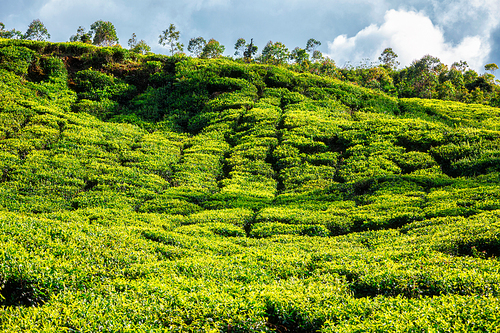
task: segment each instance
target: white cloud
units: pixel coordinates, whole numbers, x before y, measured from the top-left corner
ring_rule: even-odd
[[[51,41],[65,41],[74,34],[80,25],[87,29],[97,20],[111,21],[115,26],[122,45],[126,47],[126,42],[133,32],[151,46],[154,52],[166,52],[158,44],[158,35],[173,22],[181,33],[181,42],[186,45],[190,38],[200,36],[217,39],[226,46],[227,54],[232,54],[231,47],[238,38],[253,38],[261,50],[268,40],[279,40],[292,49],[296,46],[304,47],[307,40],[312,37],[322,41],[321,51],[331,55],[340,66],[350,59],[355,64],[363,58],[369,58],[375,62],[385,47],[392,47],[400,56],[399,61],[405,66],[427,54],[432,54],[448,64],[458,60],[466,60],[479,70],[487,62],[500,63],[500,0],[284,0],[257,0],[251,1],[221,0],[184,0],[180,1],[148,0],[137,1],[133,0],[28,0],[0,1],[0,19],[9,29],[14,28],[24,31],[32,20],[38,18],[46,25],[52,36]],[[333,41],[333,37],[346,33]]]
[[[377,60],[384,48],[390,47],[399,55],[398,59],[403,66],[408,66],[413,60],[417,60],[427,54],[438,57],[443,63],[451,65],[455,61],[466,60],[473,69],[480,70],[484,64],[491,48],[488,40],[489,32],[482,35],[464,37],[458,45],[453,45],[445,41],[443,30],[437,26],[425,15],[421,12],[398,10],[390,10],[385,13],[384,22],[381,26],[371,25],[358,32],[355,37],[339,36],[332,42],[328,42],[329,54],[341,67],[347,60],[354,64],[365,58],[370,58],[372,62]]]

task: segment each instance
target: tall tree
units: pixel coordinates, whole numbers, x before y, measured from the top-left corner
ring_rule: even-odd
[[[31,22],[26,32],[23,36],[23,39],[32,40],[42,41],[50,39],[50,35],[47,29],[43,23],[38,19],[36,19]]]
[[[253,44],[253,38],[252,38],[250,43],[247,44],[245,39],[241,38],[239,38],[236,43],[235,46],[235,56],[242,55],[245,61],[250,62],[252,58],[256,53],[258,49],[258,47]]]
[[[298,47],[291,51],[290,58],[296,62],[296,63],[301,65],[306,63],[309,59],[309,55],[305,49],[302,49]]]
[[[458,62],[454,62],[451,67],[452,69],[456,69],[457,70],[463,74],[467,71],[467,69],[469,66],[466,61],[462,61],[462,60]]]
[[[306,45],[306,49],[305,50],[310,53],[313,54],[317,47],[319,47],[321,44],[321,42],[312,38],[311,38],[307,41]]]
[[[91,25],[91,32],[93,36],[93,44],[100,46],[111,46],[117,44],[119,40],[117,36],[115,27],[111,22],[99,20],[95,22]]]
[[[258,47],[253,44],[253,38],[252,38],[250,43],[246,45],[246,46],[245,50],[243,54],[245,61],[250,62],[253,56],[257,53],[258,49]]]
[[[484,69],[489,72],[482,75],[483,79],[484,77],[485,82],[489,83],[492,86],[494,85],[495,77],[495,75],[493,74],[497,69],[498,71],[498,67],[495,63],[491,63],[484,66]],[[492,87],[489,87],[488,90],[491,91],[492,89]]]
[[[323,61],[324,59],[324,57],[322,53],[318,50],[314,50],[312,56],[313,61],[315,62],[319,61]]]
[[[5,30],[5,26],[1,21],[0,24],[0,38],[13,39],[21,39],[23,36],[21,32],[14,29],[10,30]]]
[[[172,55],[177,52],[182,52],[183,50],[184,45],[179,42],[178,41],[180,36],[180,32],[176,30],[176,28],[174,24],[170,24],[169,28],[164,31],[163,31],[161,35],[159,35],[159,44],[163,46],[168,46],[170,49]]]
[[[236,56],[243,55],[245,49],[246,41],[244,38],[239,38],[235,44],[234,49],[235,47],[235,51],[236,50],[234,54]]]
[[[280,64],[286,63],[290,56],[290,53],[287,47],[283,43],[279,42],[275,42],[269,41],[264,48],[260,57],[260,61],[265,63]]]
[[[130,51],[135,52],[133,53],[145,54],[151,51],[151,49],[149,45],[143,40],[137,41],[137,37],[135,33],[133,33],[131,38],[129,39],[128,43]]]
[[[207,43],[205,39],[201,37],[197,37],[195,38],[191,38],[188,45],[187,50],[191,53],[195,55],[197,57],[199,57],[203,50],[203,49]]]
[[[215,58],[220,57],[223,53],[225,49],[225,47],[218,42],[218,41],[214,39],[210,39],[206,45],[205,45],[201,54],[202,59],[203,58]]]
[[[131,37],[128,41],[128,45],[130,49],[131,49],[137,45],[137,37],[135,33],[134,34],[133,32]]]
[[[76,35],[71,36],[70,38],[70,42],[76,42],[91,43],[92,41],[92,32],[85,32],[85,28],[81,26],[78,27]]]
[[[409,96],[407,97],[432,98],[436,97],[436,89],[439,83],[438,79],[441,73],[445,68],[439,59],[430,55],[427,55],[419,60],[414,61],[407,71],[408,76],[407,81],[412,85],[415,96]]]
[[[393,48],[385,48],[378,59],[383,65],[386,69],[395,70],[399,64],[400,63],[396,60],[399,56],[391,49]]]
[[[498,65],[494,63],[492,63],[485,65],[484,68],[486,71],[490,71],[493,75],[493,72],[499,69]]]

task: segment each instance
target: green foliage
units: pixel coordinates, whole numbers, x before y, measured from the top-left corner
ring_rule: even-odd
[[[85,27],[80,26],[77,30],[77,31],[76,35],[72,35],[69,40],[71,42],[76,42],[91,43],[93,31],[85,32]]]
[[[0,48],[0,68],[6,70],[11,71],[17,75],[26,75],[28,71],[28,68],[35,54],[32,50],[24,47],[8,46]]]
[[[275,42],[269,41],[264,48],[261,55],[258,60],[264,63],[268,63],[277,65],[286,63],[290,55],[289,51],[283,43],[279,42]]]
[[[120,41],[117,36],[115,27],[111,22],[99,20],[93,23],[90,28],[90,31],[93,36],[93,44],[100,46],[111,46],[116,44]],[[80,40],[83,41],[85,40]]]
[[[190,52],[195,56],[198,57],[200,56],[206,44],[206,40],[203,37],[199,36],[201,37],[191,38],[190,40],[187,49]]]
[[[131,39],[129,39],[128,43],[130,50],[131,51],[135,53],[142,54],[146,54],[151,51],[151,47],[143,40],[137,41],[135,33],[133,33]]]
[[[36,19],[31,22],[26,32],[23,36],[23,39],[31,40],[42,41],[49,39],[50,39],[50,34],[49,34],[47,29],[43,23],[38,19]]]
[[[102,101],[111,99],[118,100],[124,100],[136,90],[129,85],[114,77],[98,71],[90,69],[86,70],[82,70],[76,74],[75,79],[76,90],[80,99],[85,99],[95,101]]]
[[[499,324],[498,309],[500,289],[499,242],[500,190],[498,109],[492,106],[431,99],[397,98],[374,86],[392,72],[382,67],[346,73],[366,87],[340,80],[333,62],[313,63],[303,68],[234,61],[226,58],[203,59],[181,56],[133,55],[120,48],[101,48],[79,42],[54,44],[45,42],[4,39],[0,40],[0,331],[162,331],[301,332],[496,331]],[[465,72],[465,64],[455,64],[452,74],[430,59],[414,65],[415,70],[445,73],[436,81],[477,83],[479,78]]]
[[[7,30],[6,31],[5,26],[1,21],[0,23],[0,38],[13,39],[21,39],[23,36],[22,32],[15,30],[17,29]]]
[[[223,53],[225,49],[225,47],[218,42],[218,41],[214,39],[210,39],[203,47],[202,51],[200,55],[201,58],[216,58],[220,57]]]
[[[307,50],[296,47],[290,54],[290,59],[294,60],[297,64],[302,65],[304,65],[309,62],[309,55],[307,52]]]
[[[383,64],[385,68],[395,70],[399,64],[399,62],[395,59],[399,56],[391,49],[393,48],[386,48],[381,54],[379,58],[377,59]]]
[[[241,55],[243,59],[247,62],[250,62],[253,56],[257,53],[258,49],[258,47],[253,44],[253,39],[251,39],[251,43],[247,44],[244,38],[239,38],[235,44],[235,56]]]
[[[182,52],[183,50],[183,45],[178,42],[180,36],[180,32],[176,30],[176,28],[174,24],[170,24],[169,28],[164,31],[163,31],[161,35],[159,35],[159,44],[164,46],[167,45],[170,49],[172,55],[177,52]]]

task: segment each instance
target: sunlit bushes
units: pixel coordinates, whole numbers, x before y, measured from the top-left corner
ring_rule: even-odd
[[[27,75],[29,66],[36,53],[24,47],[7,46],[0,48],[0,69],[4,69],[12,72],[17,75]]]
[[[119,48],[101,48],[79,43],[58,44],[0,40],[0,254],[0,331],[52,331],[56,328],[80,331],[332,331],[495,331],[498,326],[499,266],[499,218],[498,138],[495,108],[440,101],[401,100],[329,78],[291,72],[285,67],[240,63],[227,59],[208,60],[151,55],[128,58],[127,51]]]
[[[403,114],[410,114],[414,116],[439,120],[450,125],[465,125],[494,130],[498,131],[500,128],[500,124],[497,119],[500,112],[498,108],[477,104],[468,104],[456,102],[436,100],[414,99],[400,99],[400,109]]]

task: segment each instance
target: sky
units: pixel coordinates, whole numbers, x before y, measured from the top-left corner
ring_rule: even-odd
[[[397,55],[402,68],[428,54],[437,57],[447,65],[464,59],[476,71],[483,72],[484,64],[500,62],[500,0],[269,0],[140,0],[0,0],[0,20],[8,30],[15,29],[25,32],[30,22],[38,18],[45,24],[54,42],[67,42],[81,25],[88,30],[93,22],[100,20],[113,22],[121,45],[127,48],[129,39],[134,32],[139,40],[144,39],[155,53],[169,54],[169,49],[158,44],[158,37],[172,22],[180,32],[180,40],[186,47],[191,38],[200,36],[206,39],[214,38],[226,47],[225,55],[233,55],[237,38],[252,39],[261,51],[268,41],[281,41],[291,50],[297,47],[305,48],[307,40],[311,38],[321,41],[320,51],[334,60],[338,67],[375,63],[385,48],[391,47]]]

